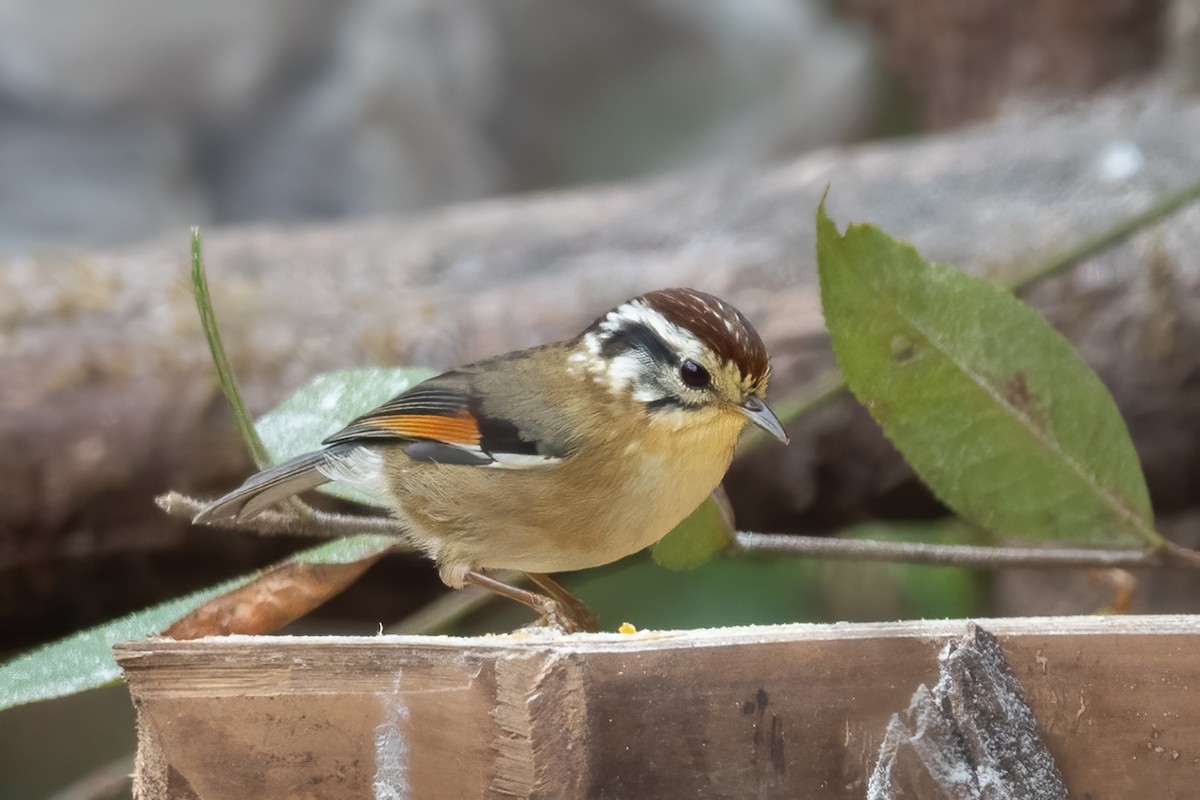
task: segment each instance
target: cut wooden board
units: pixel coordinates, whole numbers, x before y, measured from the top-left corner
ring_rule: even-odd
[[[642,798],[687,797],[863,797],[889,718],[907,707],[915,689],[938,680],[937,655],[947,641],[965,632],[964,620],[873,624],[794,625],[669,632],[559,636],[532,634],[463,639],[397,636],[354,638],[233,637],[181,642],[157,640],[121,645],[117,651],[139,713],[138,784],[142,798],[456,798],[488,796]],[[1094,799],[1195,797],[1200,783],[1200,616],[992,619],[978,622],[998,637],[1072,795]]]

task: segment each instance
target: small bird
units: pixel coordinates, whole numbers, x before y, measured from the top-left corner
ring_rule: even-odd
[[[617,306],[572,339],[493,357],[431,377],[355,420],[323,442],[325,448],[260,472],[197,513],[196,524],[239,523],[294,495],[333,480],[352,482],[385,498],[413,546],[433,558],[447,586],[479,585],[525,604],[564,627],[589,627],[586,608],[544,574],[600,566],[631,554],[659,540],[691,512],[718,486],[731,462],[738,436],[749,422],[788,442],[782,423],[764,401],[770,370],[766,346],[745,315],[713,295],[687,288],[670,288],[641,295]],[[525,571],[547,595],[519,589],[483,574],[487,570]]]

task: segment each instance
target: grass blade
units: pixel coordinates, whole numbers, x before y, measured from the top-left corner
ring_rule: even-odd
[[[191,230],[191,273],[195,298],[204,334],[211,353],[221,389],[234,415],[238,428],[255,464],[261,469],[271,464],[266,448],[262,442],[246,409],[224,349],[214,313],[202,256],[201,228],[193,226]]]

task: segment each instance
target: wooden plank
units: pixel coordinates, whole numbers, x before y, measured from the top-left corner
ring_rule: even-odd
[[[906,708],[916,687],[936,681],[938,651],[966,628],[960,620],[872,624],[794,625],[618,635],[515,635],[464,639],[386,636],[359,638],[228,637],[185,642],[159,640],[125,644],[117,651],[140,716],[139,784],[144,798],[543,797],[862,797],[890,716]],[[1194,797],[1200,775],[1200,618],[1185,616],[993,619],[978,622],[998,637],[1073,797]]]

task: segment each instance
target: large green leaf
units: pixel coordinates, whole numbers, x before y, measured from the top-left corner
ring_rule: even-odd
[[[119,677],[119,669],[112,655],[112,646],[119,642],[129,641],[159,633],[180,618],[209,600],[247,584],[260,573],[253,573],[143,610],[70,636],[22,655],[0,666],[0,710],[22,704],[64,696],[107,684]],[[391,537],[363,534],[322,544],[296,554],[291,559],[307,563],[350,563],[390,549],[396,542]]]
[[[110,650],[114,644],[156,634],[189,611],[210,599],[244,584],[254,576],[248,575],[169,601],[70,636],[17,657],[0,667],[0,709],[36,701],[54,698],[101,686],[116,679],[120,673]]]
[[[950,266],[926,261],[912,246],[894,240],[872,225],[853,225],[841,236],[821,205],[817,218],[817,248],[823,308],[835,351],[848,385],[919,475],[946,504],[967,519],[999,535],[1129,546],[1163,543],[1153,528],[1148,492],[1129,434],[1109,392],[1063,336],[1012,294]]]
[[[403,391],[433,375],[433,371],[422,368],[359,368],[332,372],[319,375],[257,421],[255,426],[273,462],[277,463],[320,448],[323,439],[339,430],[353,419],[377,407]],[[334,482],[324,486],[321,490],[335,496],[373,506],[384,506],[384,500],[352,486]]]

